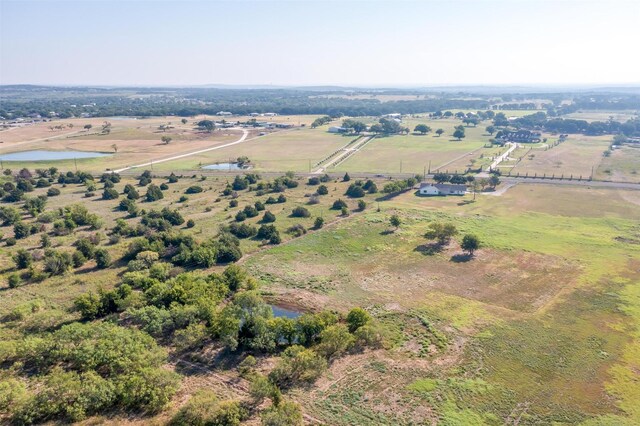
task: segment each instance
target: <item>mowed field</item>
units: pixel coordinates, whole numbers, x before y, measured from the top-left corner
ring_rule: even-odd
[[[640,295],[638,288],[640,256],[640,197],[636,192],[520,184],[499,197],[482,196],[475,202],[461,198],[420,198],[409,192],[382,204],[382,211],[371,210],[326,230],[252,256],[244,264],[265,281],[276,299],[294,306],[322,305],[340,308],[356,302],[404,331],[392,352],[364,354],[359,361],[335,365],[315,390],[296,394],[310,414],[328,424],[407,424],[434,421],[444,424],[508,424],[517,417],[519,424],[636,424],[640,418],[637,373],[640,363]],[[430,255],[423,234],[431,221],[453,222],[462,233],[472,232],[479,236],[484,246],[472,260],[465,259],[455,241],[442,251]],[[412,319],[445,331],[448,346],[443,356],[432,353],[435,340],[412,326]],[[404,223],[395,231],[387,224],[390,214],[398,214]]]
[[[158,170],[196,170],[208,164],[232,161],[241,156],[247,156],[251,161],[253,170],[260,171],[285,171],[308,172],[310,167],[330,154],[344,146],[356,137],[343,136],[338,134],[327,133],[325,125],[321,128],[314,129],[308,128],[297,128],[278,131],[262,136],[257,136],[240,144],[158,165]]]
[[[609,180],[623,182],[640,182],[640,148],[627,146],[623,146],[614,150],[609,157],[604,157],[596,173],[596,179]]]
[[[567,118],[590,121],[603,121],[605,122],[612,118],[615,121],[624,122],[630,119],[637,117],[638,113],[635,111],[609,111],[605,112],[599,111],[580,111],[568,114],[562,116],[565,118]]]
[[[542,149],[534,149],[527,155],[511,170],[512,174],[516,173],[533,175],[560,176],[568,177],[572,175],[576,177],[581,176],[585,178],[590,176],[593,168],[594,173],[602,161],[604,152],[611,142],[611,136],[592,137],[581,135],[570,135],[566,141],[556,146],[546,150]]]
[[[363,149],[336,167],[337,171],[380,173],[416,173],[421,174],[431,164],[431,171],[439,168],[443,170],[448,169],[451,173],[455,170],[464,171],[472,161],[497,150],[495,149],[482,150],[491,137],[485,132],[483,125],[465,128],[466,137],[460,141],[451,136],[455,126],[462,124],[459,120],[416,118],[403,119],[402,125],[408,127],[412,132],[415,125],[422,123],[426,124],[432,128],[432,132],[425,135],[400,135],[377,137]],[[439,128],[445,130],[444,134],[438,137],[433,133]]]

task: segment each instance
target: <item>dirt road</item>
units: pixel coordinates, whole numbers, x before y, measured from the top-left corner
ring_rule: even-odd
[[[165,162],[183,158],[203,153],[220,149],[239,144],[245,141],[249,133],[246,129],[240,129],[243,133],[241,137],[237,140],[233,142],[199,150],[177,155],[156,160],[152,160],[148,162],[140,164],[129,166],[119,169],[112,171],[118,173],[135,168],[143,167],[151,165]]]

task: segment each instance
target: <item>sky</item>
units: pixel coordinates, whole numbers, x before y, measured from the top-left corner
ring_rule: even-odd
[[[640,84],[640,0],[585,0],[363,1],[192,1],[114,0],[108,1],[0,0],[0,84],[176,86],[181,85],[332,85],[355,86],[528,85]]]

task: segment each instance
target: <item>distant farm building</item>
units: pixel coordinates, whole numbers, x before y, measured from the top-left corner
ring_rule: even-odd
[[[347,129],[343,127],[333,126],[331,127],[329,127],[328,132],[333,133],[342,133],[347,131]]]
[[[270,117],[276,116],[278,115],[277,113],[269,112],[268,113],[264,113],[263,116]]]
[[[219,116],[231,116],[232,114],[231,112],[225,111],[220,111],[216,114]]]
[[[275,126],[277,128],[284,128],[282,129],[292,128],[293,126],[293,124],[287,123],[276,123]]]
[[[541,132],[534,132],[526,130],[520,130],[518,131],[504,132],[500,139],[501,139],[505,142],[535,143],[540,142],[541,140]]]
[[[441,195],[464,195],[466,192],[466,186],[461,184],[455,184],[421,183],[419,190],[419,195],[428,195],[432,196]]]

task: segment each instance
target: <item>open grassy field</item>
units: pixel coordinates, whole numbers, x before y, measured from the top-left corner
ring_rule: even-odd
[[[415,357],[410,366],[396,357],[422,355],[420,338],[405,337],[393,356],[369,355],[359,362],[336,366],[319,391],[300,395],[309,411],[329,424],[345,424],[372,421],[391,424],[394,415],[406,422],[436,418],[444,424],[502,424],[517,416],[521,424],[578,423],[603,416],[598,424],[631,424],[638,419],[638,394],[632,389],[640,359],[634,346],[638,341],[637,265],[640,258],[637,224],[640,198],[633,192],[520,185],[500,197],[485,196],[474,203],[460,203],[460,199],[423,199],[407,193],[383,205],[383,212],[371,212],[337,224],[331,232],[321,232],[251,257],[245,264],[269,283],[280,299],[304,306],[306,299],[340,307],[354,300],[393,322],[405,314],[423,315],[446,332],[450,343],[447,354],[427,361]],[[435,255],[425,255],[423,234],[426,224],[434,220],[454,222],[462,232],[475,232],[486,245],[472,261],[455,261],[460,250],[454,245]],[[397,232],[391,231],[386,219],[392,213],[400,214],[404,223]]]
[[[431,164],[432,171],[437,168],[464,171],[472,161],[484,156],[488,156],[497,149],[483,149],[490,137],[484,130],[483,126],[465,128],[466,137],[460,141],[452,138],[453,127],[460,124],[460,120],[432,120],[425,118],[409,118],[403,120],[402,125],[409,127],[412,131],[416,124],[423,123],[429,125],[433,132],[426,135],[399,135],[376,138],[362,150],[337,167],[337,171],[365,172],[374,173],[399,173],[402,161],[402,172],[421,173]],[[446,131],[440,138],[432,133],[440,127]]]
[[[590,177],[593,167],[594,175],[603,158],[603,152],[608,149],[611,140],[611,136],[593,137],[578,135],[571,135],[565,142],[546,150],[534,149],[511,170],[512,175],[514,173],[534,175],[559,176],[563,175],[567,177],[571,175],[576,176]]]
[[[255,171],[287,171],[308,172],[310,167],[330,154],[345,145],[354,138],[326,132],[326,125],[321,128],[314,129],[308,128],[299,128],[275,132],[249,140],[244,143],[174,161],[167,162],[157,166],[159,170],[195,170],[205,165],[234,160],[241,156],[248,156]]]
[[[638,111],[579,111],[573,113],[567,114],[562,117],[564,117],[573,119],[584,120],[591,122],[594,121],[601,121],[605,122],[612,118],[615,121],[624,122],[630,119],[637,117]]]
[[[624,146],[614,150],[609,157],[604,157],[596,171],[596,179],[610,180],[624,182],[640,182],[640,149],[634,147]]]

